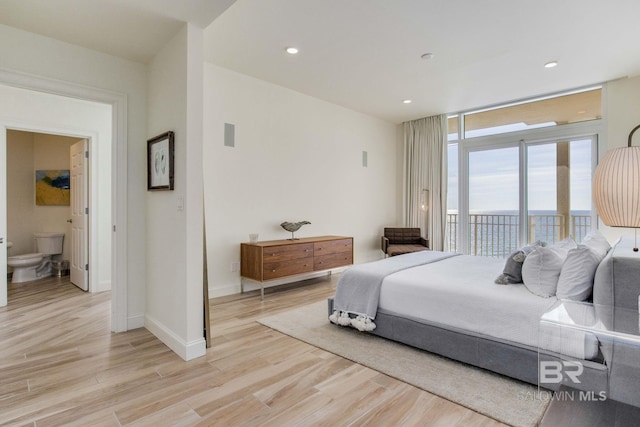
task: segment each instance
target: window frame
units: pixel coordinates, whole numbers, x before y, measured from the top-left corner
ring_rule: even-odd
[[[456,238],[456,245],[459,252],[469,255],[469,153],[516,146],[519,147],[519,211],[520,219],[519,236],[520,242],[526,242],[528,230],[526,218],[527,212],[527,146],[567,140],[592,138],[592,176],[597,165],[599,149],[603,142],[604,119],[598,119],[559,126],[539,128],[507,133],[448,141],[448,144],[458,143],[458,228]],[[597,227],[597,215],[592,199],[591,207],[592,224]],[[459,114],[458,127],[463,126],[464,116]]]

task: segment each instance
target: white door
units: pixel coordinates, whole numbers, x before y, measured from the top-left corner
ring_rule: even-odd
[[[85,156],[87,152],[87,140],[83,140],[74,144],[70,150],[70,162],[71,166],[70,175],[71,211],[71,242],[70,279],[72,283],[84,291],[88,291],[88,235],[87,231],[88,217],[88,203],[86,179],[87,177],[87,164]]]
[[[7,305],[7,263],[6,265],[7,253],[6,210],[6,128],[0,126],[0,177],[3,177],[0,181],[0,267],[0,307]]]

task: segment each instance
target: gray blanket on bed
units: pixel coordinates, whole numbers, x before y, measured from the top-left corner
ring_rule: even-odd
[[[455,253],[448,253],[436,251],[420,251],[353,266],[342,273],[337,285],[334,301],[334,309],[340,311],[367,317],[374,320],[377,312],[381,286],[385,277],[393,273],[409,268],[434,262],[459,255]]]

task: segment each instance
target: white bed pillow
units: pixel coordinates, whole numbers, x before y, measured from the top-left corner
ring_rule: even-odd
[[[576,247],[575,242],[571,239],[566,239],[548,247],[535,247],[532,252],[528,254],[523,263],[522,274],[523,281],[528,290],[536,295],[547,298],[556,294],[556,290],[561,270],[568,253],[572,249]]]
[[[610,244],[602,234],[598,230],[594,229],[585,235],[581,243],[594,250],[600,254],[604,257],[611,248]]]
[[[565,257],[569,250],[573,249],[577,247],[577,245],[574,239],[570,237],[549,246],[551,248],[565,252]]]
[[[559,299],[566,299],[578,301],[585,301],[592,293],[595,273],[598,266],[605,257],[606,253],[601,246],[593,248],[586,244],[580,244],[574,249],[570,250],[561,271],[558,281],[556,294]]]
[[[599,264],[611,248],[610,244],[596,228],[585,235],[581,244],[574,250],[570,251],[563,267],[561,273],[558,283],[557,294],[558,298],[580,301],[584,301],[592,294],[593,284],[595,273]]]

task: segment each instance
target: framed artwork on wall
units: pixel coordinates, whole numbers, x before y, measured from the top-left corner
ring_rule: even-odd
[[[153,138],[147,141],[147,151],[148,159],[147,163],[148,179],[148,191],[170,190],[174,190],[174,133],[170,131]]]
[[[35,170],[35,187],[36,205],[41,206],[70,206],[70,170]]]

